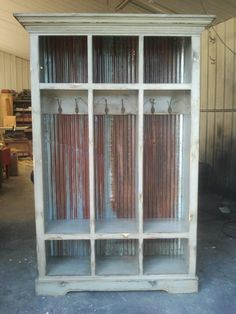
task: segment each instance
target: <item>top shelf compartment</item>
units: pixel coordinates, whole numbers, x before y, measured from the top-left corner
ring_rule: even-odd
[[[191,37],[144,37],[144,82],[147,83],[191,83]]]
[[[104,37],[102,36],[94,36],[93,39],[93,83],[138,83],[138,37],[124,36],[123,37],[109,36]]]
[[[39,39],[40,69],[40,83],[87,83],[88,79],[88,75],[87,52],[87,36],[41,36]]]
[[[40,62],[40,82],[48,84],[74,84],[88,84],[88,69],[91,69],[92,83],[99,84],[113,85],[118,84],[135,85],[139,83],[150,84],[168,84],[172,85],[191,84],[191,37],[169,37],[145,36],[144,41],[143,52],[141,46],[139,47],[139,36],[92,36],[92,58],[90,59],[92,64],[88,64],[87,36],[40,36],[39,44]],[[143,79],[139,75],[139,71],[143,72]],[[139,68],[143,63],[143,69]],[[142,58],[144,62],[139,62]]]

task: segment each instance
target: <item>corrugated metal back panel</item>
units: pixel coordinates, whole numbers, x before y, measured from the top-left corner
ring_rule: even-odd
[[[0,51],[0,89],[13,89],[19,92],[23,89],[29,89],[30,87],[29,61],[20,58],[10,54]]]
[[[221,193],[232,192],[236,192],[236,126],[236,75],[235,71],[236,67],[236,55],[226,48],[214,31],[211,29],[203,32],[202,37],[201,70],[201,116],[200,139],[200,160],[202,163],[200,167],[200,182],[203,188],[210,188]],[[235,50],[236,46],[236,39],[235,35],[236,29],[236,17],[218,25],[214,28],[223,40],[231,49]]]

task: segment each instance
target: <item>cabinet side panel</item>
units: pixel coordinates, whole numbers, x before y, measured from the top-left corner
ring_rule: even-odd
[[[197,224],[198,184],[198,171],[199,149],[199,106],[200,72],[200,36],[192,36],[192,79],[191,120],[190,143],[190,162],[189,197],[189,234],[190,238],[189,243],[189,259],[190,257],[189,270],[190,274],[195,274],[196,270],[196,252],[197,238],[196,240],[197,232]]]
[[[37,248],[38,268],[39,276],[45,276],[45,266],[46,262],[45,255],[44,230],[44,207],[43,184],[43,171],[42,152],[41,127],[41,112],[40,101],[39,78],[39,58],[38,35],[30,35],[30,45],[31,49],[30,53],[31,57],[31,75],[32,97],[32,111],[33,133],[33,145],[34,167],[34,185],[36,226]]]

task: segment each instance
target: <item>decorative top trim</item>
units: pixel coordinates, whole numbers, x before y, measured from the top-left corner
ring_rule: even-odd
[[[165,14],[90,14],[68,13],[44,13],[34,13],[26,14],[18,13],[13,15],[28,32],[38,34],[99,34],[104,35],[108,34],[115,35],[136,35],[140,34],[151,35],[155,34],[160,35],[164,35],[168,34],[175,35],[184,35],[200,34],[202,30],[214,20],[215,16],[211,15],[187,15]]]

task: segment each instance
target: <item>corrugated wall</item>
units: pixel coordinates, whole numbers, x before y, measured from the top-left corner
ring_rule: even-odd
[[[202,188],[214,190],[223,194],[231,192],[236,193],[236,84],[236,57],[234,53],[227,49],[214,31],[214,29],[203,31],[202,38],[201,75],[201,114],[200,137],[200,183]],[[234,51],[236,48],[236,17],[214,27],[215,29],[224,42]]]
[[[0,90],[3,89],[11,89],[15,90],[19,92],[23,89],[29,89],[30,87],[30,80],[29,61],[15,56],[4,52],[0,51]]]

